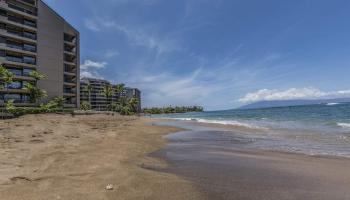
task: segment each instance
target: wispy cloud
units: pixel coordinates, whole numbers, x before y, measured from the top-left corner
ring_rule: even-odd
[[[279,100],[293,100],[316,99],[322,99],[337,98],[341,98],[350,97],[350,90],[336,91],[325,92],[316,88],[310,87],[306,87],[308,88],[291,88],[283,91],[277,90],[262,89],[255,92],[246,94],[244,97],[239,99],[239,101],[245,103],[262,101]]]
[[[119,55],[121,53],[117,50],[107,50],[105,53],[105,57],[107,58],[111,58]]]
[[[104,76],[100,75],[99,70],[105,68],[107,64],[107,62],[97,62],[90,60],[86,60],[81,64],[80,71],[81,69],[80,75],[81,77],[96,78],[104,78],[102,77]]]
[[[128,81],[131,85],[139,86],[142,90],[143,101],[146,106],[163,106],[171,104],[174,105],[189,105],[200,104],[213,93],[219,89],[215,85],[211,85],[207,83],[201,81],[201,69],[198,69],[186,75],[180,75],[166,72],[156,75],[150,74],[146,72],[138,72],[133,75]]]
[[[155,51],[157,56],[167,52],[176,51],[181,49],[179,43],[176,39],[165,36],[158,34],[151,28],[143,26],[138,25],[138,26],[125,25],[121,24],[114,20],[106,19],[98,17],[93,18],[85,19],[85,27],[93,31],[111,30],[120,32],[124,34],[129,41],[131,45],[141,46],[151,50]]]

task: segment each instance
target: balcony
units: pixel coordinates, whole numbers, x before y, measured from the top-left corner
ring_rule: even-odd
[[[25,16],[32,19],[37,19],[38,17],[37,18],[37,13],[36,8],[33,8],[33,11],[29,10],[13,4],[9,3],[8,4],[4,3],[0,3],[0,5],[6,9],[14,13]]]
[[[18,0],[28,5],[32,6],[36,6],[35,0]]]
[[[5,22],[11,25],[19,27],[30,30],[35,32],[37,30],[35,22],[31,21],[21,18],[10,15],[8,16],[0,16],[0,20]]]
[[[14,39],[25,41],[25,42],[36,43],[36,36],[37,35],[26,32],[21,32],[9,29],[0,29],[0,35]]]
[[[25,57],[18,57],[6,55],[8,56],[5,57],[7,61],[18,63],[33,65],[36,65],[36,62],[34,58],[27,57],[23,56]]]
[[[24,63],[22,59],[21,58],[13,57],[9,56],[11,57],[5,56],[7,57],[1,57],[0,55],[0,63],[1,63],[14,66],[18,66],[25,67],[29,69],[35,69],[36,67],[36,65]]]
[[[31,55],[32,56],[36,56],[36,47],[29,45],[22,45],[11,43],[5,43],[7,44],[2,43],[2,45],[0,42],[0,49],[11,51],[23,54]],[[31,64],[30,62],[29,64]]]
[[[64,40],[65,42],[75,44],[76,42],[76,36],[75,35],[71,35],[71,34],[64,33]]]

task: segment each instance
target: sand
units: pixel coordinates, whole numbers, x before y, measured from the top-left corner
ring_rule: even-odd
[[[43,115],[29,115],[12,120],[0,121],[0,200],[53,200],[58,199],[67,200],[142,199],[174,199],[178,200],[185,199],[205,199],[191,183],[176,175],[154,171],[166,167],[166,163],[158,159],[146,155],[166,145],[162,135],[179,130],[175,128],[156,126],[147,123],[150,119],[134,117],[109,116],[105,115],[77,116],[48,114]],[[106,190],[106,186],[112,184],[113,190]]]

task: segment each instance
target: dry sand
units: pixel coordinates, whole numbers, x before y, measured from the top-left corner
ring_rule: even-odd
[[[160,199],[175,200],[188,199],[203,199],[194,187],[188,182],[177,176],[152,170],[165,167],[165,163],[160,160],[148,157],[149,153],[161,148],[165,143],[161,136],[177,130],[176,128],[155,126],[146,123],[149,119],[130,117],[99,115],[73,117],[66,115],[44,114],[46,115],[29,115],[16,119],[0,121],[0,200],[51,200],[60,199],[64,200],[137,199],[150,199],[155,200]],[[108,184],[113,184],[113,191],[105,189]]]

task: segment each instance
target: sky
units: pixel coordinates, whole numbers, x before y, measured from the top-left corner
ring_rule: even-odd
[[[144,107],[174,105],[202,105],[207,110],[218,110],[235,108],[245,104],[264,100],[308,99],[350,97],[350,1],[345,0],[183,0],[43,0],[81,32],[81,76],[107,79],[113,83],[124,83],[128,86],[139,88],[142,92],[142,103]]]

